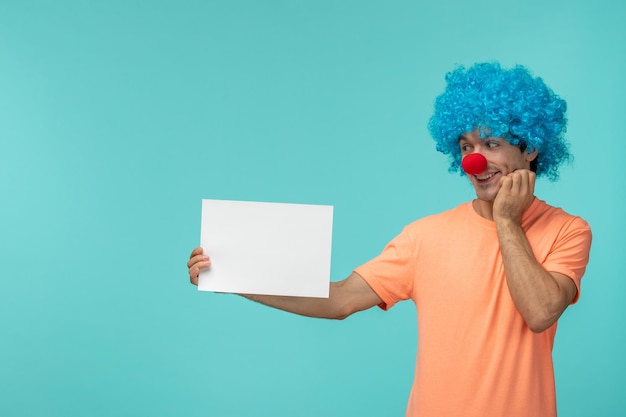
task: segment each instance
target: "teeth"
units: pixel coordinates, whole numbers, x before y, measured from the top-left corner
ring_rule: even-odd
[[[486,180],[490,178],[496,174],[494,173],[490,173],[492,174],[482,175],[476,175],[476,178],[479,180]]]

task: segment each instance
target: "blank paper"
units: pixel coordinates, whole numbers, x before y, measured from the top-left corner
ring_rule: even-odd
[[[334,206],[221,200],[202,200],[201,245],[204,249],[204,253],[210,256],[212,263],[210,268],[200,272],[198,290],[233,293],[302,296],[326,298],[329,294],[333,213]]]

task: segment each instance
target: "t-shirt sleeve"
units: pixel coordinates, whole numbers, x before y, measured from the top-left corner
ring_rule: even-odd
[[[383,301],[379,307],[386,311],[399,301],[411,298],[413,290],[414,276],[416,258],[415,254],[416,246],[406,227],[401,233],[388,243],[381,254],[364,264],[356,268],[354,272],[361,276]]]
[[[550,252],[542,265],[547,271],[560,273],[569,277],[573,280],[577,288],[577,292],[571,304],[575,303],[579,300],[581,280],[589,260],[589,255],[592,237],[591,230],[587,222],[579,217],[573,217],[572,221],[565,225],[562,229]]]

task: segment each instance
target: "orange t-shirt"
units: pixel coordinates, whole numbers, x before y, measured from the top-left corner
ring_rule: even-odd
[[[411,299],[415,302],[418,316],[418,346],[414,381],[405,415],[413,417],[533,417],[556,416],[556,405],[552,353],[556,324],[542,333],[532,333],[514,305],[507,286],[495,223],[479,216],[469,202],[449,211],[421,219],[405,227],[401,234],[392,240],[380,255],[354,270],[367,282],[383,301],[382,308],[387,310],[399,301]],[[578,298],[581,278],[587,265],[591,241],[591,230],[585,221],[536,199],[522,217],[522,225],[537,260],[548,271],[564,274],[573,280],[578,290],[574,303]]]

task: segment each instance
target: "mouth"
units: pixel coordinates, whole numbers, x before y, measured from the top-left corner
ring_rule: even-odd
[[[481,174],[479,175],[474,175],[474,176],[478,182],[479,183],[484,183],[488,182],[494,177],[495,177],[498,172],[499,171],[495,171],[495,172]]]

